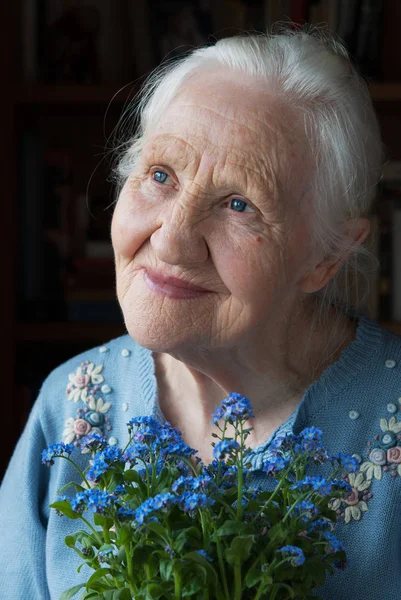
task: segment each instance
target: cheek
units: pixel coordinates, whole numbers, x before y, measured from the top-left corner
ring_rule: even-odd
[[[242,298],[243,300],[255,298],[255,293],[264,295],[271,287],[271,282],[275,278],[274,261],[269,259],[268,244],[261,236],[248,234],[237,238],[234,243],[228,236],[223,237],[215,251],[213,258],[214,265],[225,285],[235,297]]]
[[[111,235],[113,247],[116,253],[128,257],[133,257],[137,251],[150,235],[150,216],[148,212],[145,208],[146,205],[144,196],[139,192],[129,194],[123,190],[118,201],[113,215],[111,227]]]

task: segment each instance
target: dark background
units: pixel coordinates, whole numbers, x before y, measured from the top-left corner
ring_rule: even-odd
[[[4,431],[0,467],[1,477],[42,383],[51,369],[75,354],[126,332],[115,296],[113,262],[109,237],[110,217],[115,196],[112,179],[113,149],[123,133],[116,127],[147,73],[166,57],[173,57],[197,46],[244,30],[262,30],[275,21],[290,19],[296,23],[325,23],[345,40],[353,60],[370,87],[390,160],[400,160],[401,70],[401,45],[398,30],[401,12],[399,0],[258,0],[86,0],[16,0],[0,4],[0,69],[2,84],[0,119],[2,136],[1,182],[2,222],[0,241],[2,264],[0,316],[3,352],[3,381],[1,397]],[[391,319],[391,238],[383,189],[376,209],[380,244],[376,247],[383,267],[373,285],[371,308],[373,315],[400,333],[401,327]],[[394,184],[387,196],[399,193]]]

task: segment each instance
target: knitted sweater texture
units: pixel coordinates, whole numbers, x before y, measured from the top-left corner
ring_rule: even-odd
[[[155,369],[152,352],[140,346],[127,335],[74,357],[51,372],[43,384],[24,431],[15,450],[0,489],[0,598],[6,600],[58,600],[63,591],[88,579],[91,571],[83,569],[77,574],[80,558],[64,544],[64,538],[78,529],[77,522],[58,515],[47,506],[57,499],[57,490],[70,480],[80,481],[70,463],[58,458],[50,469],[41,463],[41,451],[52,443],[62,441],[72,443],[90,430],[104,433],[110,443],[124,447],[128,439],[127,423],[133,416],[148,415],[164,421],[159,405]],[[260,487],[267,490],[268,480],[261,467],[269,452],[269,444],[277,435],[313,426],[323,429],[323,443],[331,455],[340,452],[358,455],[359,468],[350,482],[354,489],[352,502],[338,501],[339,520],[335,532],[346,548],[348,561],[346,569],[329,576],[319,594],[326,600],[400,600],[401,593],[401,338],[383,329],[369,317],[360,316],[355,340],[344,350],[337,362],[331,365],[306,391],[300,403],[286,422],[252,453],[253,476]],[[78,462],[84,469],[90,455],[77,453]]]

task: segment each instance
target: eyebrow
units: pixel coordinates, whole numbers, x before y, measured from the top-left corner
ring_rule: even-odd
[[[151,140],[145,145],[142,156],[146,160],[150,160],[154,157],[155,161],[160,156],[161,163],[165,162],[166,166],[174,167],[182,171],[186,168],[190,162],[199,161],[199,156],[198,152],[188,141],[171,134],[163,134]],[[260,200],[263,202],[263,196],[267,192],[270,196],[277,191],[277,187],[278,177],[270,174],[266,178],[255,167],[251,166],[244,161],[240,155],[232,151],[225,161],[225,164],[230,164],[237,168],[241,168],[250,173],[252,177],[253,187],[257,189],[261,196]],[[246,187],[247,175],[231,181],[225,180],[222,187],[243,189],[246,196]],[[182,150],[175,154],[172,148],[173,144]]]

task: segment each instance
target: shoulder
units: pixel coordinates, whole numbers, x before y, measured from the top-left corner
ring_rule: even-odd
[[[389,373],[391,373],[392,377],[401,377],[401,336],[400,336],[376,322],[370,321],[371,326],[368,332],[376,343],[372,348],[374,356],[374,361],[380,369],[384,376]],[[377,334],[375,337],[374,329],[376,327]]]
[[[97,433],[109,438],[113,437],[120,420],[126,417],[124,410],[133,410],[144,405],[143,399],[153,374],[153,363],[150,351],[140,346],[127,334],[89,349],[72,357],[52,370],[43,382],[38,401],[38,409],[46,437],[52,441],[56,439],[65,443],[75,443],[90,432]]]
[[[89,348],[81,353],[75,355],[59,365],[49,373],[42,385],[42,391],[46,392],[50,391],[54,388],[59,389],[60,383],[73,379],[78,386],[92,378],[94,384],[102,377],[97,377],[106,367],[111,366],[115,369],[118,368],[119,358],[128,358],[135,360],[143,349],[127,334],[111,340],[103,344]]]

